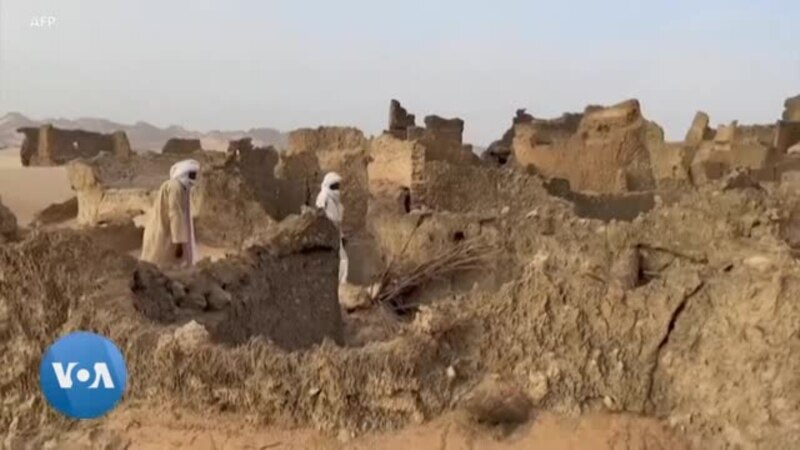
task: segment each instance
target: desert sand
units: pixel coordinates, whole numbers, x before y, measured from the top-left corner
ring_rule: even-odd
[[[23,167],[20,160],[18,147],[10,149],[0,150],[0,197],[5,205],[9,207],[16,216],[21,225],[28,225],[33,219],[35,214],[51,204],[65,201],[74,196],[69,183],[66,170],[63,166],[55,167]]]

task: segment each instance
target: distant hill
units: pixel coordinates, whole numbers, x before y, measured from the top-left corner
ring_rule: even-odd
[[[138,122],[132,125],[128,125],[117,123],[103,119],[91,118],[34,120],[16,112],[12,112],[0,117],[0,149],[8,147],[17,147],[21,145],[24,136],[16,131],[19,127],[35,126],[51,122],[56,128],[72,129],[81,129],[94,132],[109,133],[119,130],[125,131],[134,149],[160,151],[166,141],[171,137],[192,138],[201,139],[203,149],[223,151],[227,149],[228,141],[248,136],[253,138],[254,145],[261,146],[272,145],[279,148],[286,147],[288,134],[269,128],[256,128],[248,130],[232,130],[226,131],[214,130],[207,132],[200,132],[187,130],[179,126],[171,126],[163,129],[145,122]]]

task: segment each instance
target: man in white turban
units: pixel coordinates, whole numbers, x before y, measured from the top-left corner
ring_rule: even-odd
[[[152,263],[163,268],[192,266],[196,261],[196,247],[190,201],[190,192],[197,179],[200,168],[199,162],[193,160],[184,160],[173,165],[170,170],[170,179],[164,182],[157,193],[154,205],[150,212],[145,226],[141,259]]]
[[[344,211],[340,197],[340,188],[341,178],[336,172],[330,172],[325,175],[321,186],[321,190],[316,199],[316,207],[325,211],[326,215],[337,227],[340,233],[340,249],[339,282],[344,284],[347,280],[348,264],[348,258],[344,246],[344,241],[342,238],[342,228],[341,228]]]

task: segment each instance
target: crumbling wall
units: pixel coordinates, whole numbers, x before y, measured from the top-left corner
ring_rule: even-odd
[[[365,223],[369,193],[367,166],[367,158],[369,143],[360,130],[349,127],[320,127],[316,129],[300,129],[289,133],[289,149],[281,155],[281,161],[279,165],[279,176],[283,181],[280,202],[285,205],[284,211],[288,213],[297,213],[302,204],[312,206],[320,189],[320,184],[325,173],[336,172],[342,177],[341,198],[345,211],[343,222],[343,229],[346,234],[362,229]]]
[[[682,143],[665,143],[659,146],[650,147],[651,150],[650,155],[653,175],[657,188],[661,190],[665,190],[685,188],[692,185],[691,164],[697,150],[696,148],[688,144]]]
[[[695,150],[691,165],[690,174],[695,185],[702,185],[721,178],[732,170],[738,168],[749,169],[757,179],[765,181],[776,181],[780,179],[779,171],[776,167],[780,165],[780,155],[773,143],[776,138],[776,128],[772,126],[761,126],[757,125],[741,126],[735,121],[728,125],[720,125],[711,140],[704,140],[691,147]]]
[[[162,183],[169,178],[169,169],[176,162],[184,158],[184,155],[168,154],[146,154],[134,156],[126,160],[121,160],[110,155],[103,153],[94,158],[73,160],[67,164],[67,174],[72,188],[76,193],[78,208],[77,222],[81,225],[96,225],[100,223],[124,221],[148,212],[152,207],[156,194]],[[200,162],[202,172],[210,169],[215,166],[221,166],[225,160],[225,155],[217,152],[201,152],[192,156]],[[199,214],[196,195],[193,195],[194,215]],[[225,199],[233,205],[237,205],[236,197]],[[222,192],[231,192],[218,185]],[[202,174],[198,187],[203,185]]]
[[[426,161],[445,161],[457,164],[472,164],[476,163],[480,160],[472,151],[470,146],[465,146],[462,139],[464,124],[463,120],[457,118],[447,119],[434,115],[424,117],[425,129],[421,136],[418,140],[426,149],[425,157]]]
[[[409,139],[413,134],[416,127],[415,117],[414,114],[409,114],[405,108],[404,109],[398,100],[392,99],[390,102],[388,129],[386,132],[399,139]]]
[[[464,214],[447,212],[423,213],[415,211],[409,214],[383,214],[372,216],[369,222],[369,230],[386,265],[391,265],[393,269],[401,273],[423,263],[428,262],[465,240],[483,238],[488,243],[497,245],[501,239],[499,231],[497,214],[489,213]]]
[[[712,139],[716,131],[709,127],[710,119],[707,113],[702,111],[698,111],[695,116],[690,127],[685,136],[684,143],[688,146],[699,146],[704,141]]]
[[[412,190],[410,194],[421,197],[425,207],[432,210],[464,213],[471,212],[498,213],[505,208],[516,211],[528,212],[547,195],[539,178],[517,171],[507,171],[497,168],[489,168],[477,166],[450,164],[445,162],[426,162],[423,173],[425,194],[421,196],[417,190]]]
[[[631,221],[655,207],[655,196],[653,192],[637,192],[613,194],[590,194],[572,191],[567,180],[559,179],[552,179],[545,183],[544,187],[550,195],[564,199],[570,202],[574,209],[574,214],[582,218],[600,220],[607,222],[614,220],[619,221]]]
[[[654,126],[642,117],[638,101],[631,100],[609,107],[588,107],[579,122],[577,130],[573,129],[575,116],[569,116],[574,120],[551,121],[536,121],[516,126],[513,148],[515,160],[524,167],[531,166],[545,176],[568,179],[575,190],[610,193],[653,189],[654,185],[649,146],[658,145],[658,133],[654,132]]]
[[[178,138],[173,137],[168,140],[163,147],[162,153],[167,154],[189,155],[195,152],[203,151],[200,139]]]
[[[798,95],[793,97],[787,98],[784,103],[784,111],[781,118],[785,121],[789,121],[800,122],[800,95]]]
[[[400,140],[417,142],[425,148],[425,161],[446,161],[458,164],[475,164],[481,160],[473,153],[471,145],[464,145],[462,137],[464,126],[464,121],[458,118],[447,119],[434,115],[426,116],[424,120],[425,127],[416,127],[414,115],[407,112],[398,101],[393,99],[390,103],[389,129],[384,133]]]
[[[47,124],[38,128],[28,127],[19,129],[25,136],[21,149],[21,159],[23,166],[44,166],[61,165],[78,158],[91,158],[104,151],[109,152],[122,160],[128,158],[133,154],[125,132],[119,131],[112,134],[105,134],[90,132],[82,130],[67,130],[59,129]]]
[[[513,154],[512,147],[515,134],[515,127],[520,124],[528,124],[534,122],[534,117],[527,113],[525,109],[517,109],[515,116],[512,120],[512,125],[504,134],[501,139],[493,142],[489,146],[481,156],[484,161],[489,161],[495,165],[502,166],[506,164],[510,161]]]
[[[135,305],[140,312],[161,323],[170,323],[190,317],[205,326],[215,341],[234,345],[243,344],[255,337],[264,337],[285,350],[305,349],[329,339],[341,345],[343,337],[343,327],[337,294],[339,233],[322,212],[310,212],[300,216],[290,216],[266,237],[257,238],[245,253],[215,262],[202,263],[191,273],[171,279],[154,271],[153,267],[142,265],[134,276]]]
[[[775,139],[775,146],[779,154],[785,154],[787,150],[800,142],[800,95],[787,99],[784,104],[784,111],[782,115],[782,120],[778,121]]]
[[[235,164],[242,176],[253,189],[258,200],[267,213],[275,219],[282,217],[280,211],[279,182],[276,178],[275,171],[279,161],[279,154],[273,146],[263,147],[254,147],[251,138],[230,141],[227,151],[229,164]]]

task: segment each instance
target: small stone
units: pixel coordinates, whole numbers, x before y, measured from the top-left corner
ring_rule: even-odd
[[[774,269],[775,263],[769,258],[765,256],[761,255],[756,255],[745,259],[743,262],[745,266],[763,273],[766,273]]]
[[[546,374],[539,372],[534,372],[529,377],[529,386],[528,393],[535,404],[541,402],[547,395],[549,391],[549,387]]]
[[[451,380],[455,379],[456,375],[456,372],[453,366],[451,365],[450,367],[449,365],[446,371],[447,378]]]
[[[539,212],[538,208],[532,210],[526,214],[526,218],[534,218],[539,217]]]
[[[308,391],[308,395],[312,397],[313,397],[317,395],[321,392],[321,389],[317,387],[313,387]]]
[[[173,280],[168,283],[168,289],[170,293],[175,299],[179,299],[186,295],[186,287],[182,283],[178,281]]]
[[[190,352],[203,345],[210,342],[210,335],[204,326],[193,320],[174,331],[174,338],[181,349],[186,352]]]
[[[604,406],[609,410],[611,411],[615,411],[617,410],[616,406],[616,402],[609,396],[604,396],[603,401]]]
[[[508,206],[504,206],[501,210],[501,215],[507,215],[510,211],[510,207]]]
[[[340,442],[345,443],[349,442],[354,436],[351,432],[345,429],[341,429],[338,434],[337,438]]]
[[[190,289],[188,294],[179,300],[180,301],[179,305],[181,308],[190,309],[201,311],[206,310],[208,305],[206,298],[200,291],[194,289]]]
[[[550,260],[550,255],[540,250],[534,256],[532,260],[531,264],[534,268],[542,270],[546,269]]]

